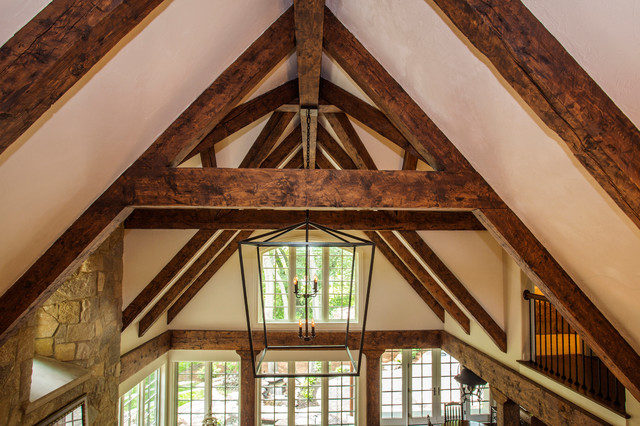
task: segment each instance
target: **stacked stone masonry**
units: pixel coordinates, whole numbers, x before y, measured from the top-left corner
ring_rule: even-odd
[[[36,312],[25,325],[0,348],[0,425],[30,425],[36,423],[80,396],[87,395],[89,425],[117,425],[122,299],[122,275],[123,229],[119,227]],[[89,379],[35,409],[30,409],[29,399],[32,361],[35,355],[47,357],[79,366],[91,373]]]

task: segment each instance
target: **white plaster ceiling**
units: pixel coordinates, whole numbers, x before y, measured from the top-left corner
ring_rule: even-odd
[[[636,348],[640,351],[640,315],[636,306],[640,296],[640,274],[637,261],[640,250],[640,231],[624,216],[592,178],[581,167],[558,138],[543,125],[476,50],[463,39],[428,0],[326,0],[329,7],[394,76],[527,225]],[[283,0],[172,0],[153,13],[88,74],[0,158],[0,235],[0,291],[4,291],[120,173],[124,171],[207,85],[239,55],[292,2]],[[640,4],[635,0],[606,1],[602,0],[523,0],[532,11],[636,124],[640,124]],[[43,1],[0,0],[0,44],[4,42],[48,2]],[[219,152],[225,165],[237,164],[262,122]],[[381,168],[397,167],[392,152],[359,129]],[[290,60],[266,82],[263,91],[285,81],[295,73],[295,61]],[[322,75],[342,85],[349,84],[340,71],[326,60]]]

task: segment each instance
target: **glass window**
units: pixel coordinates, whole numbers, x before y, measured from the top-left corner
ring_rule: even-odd
[[[440,384],[441,406],[441,412],[444,412],[444,404],[448,402],[460,402],[461,398],[461,392],[460,385],[454,378],[460,371],[460,363],[444,351],[440,351],[440,363],[441,375]]]
[[[83,401],[78,407],[72,408],[69,412],[65,414],[60,418],[48,424],[48,426],[85,426],[84,417],[85,404]]]
[[[264,317],[268,321],[296,321],[304,318],[304,298],[295,296],[295,282],[297,278],[299,293],[315,293],[314,279],[317,278],[317,296],[309,298],[310,308],[309,317],[317,321],[343,321],[356,319],[357,297],[358,284],[353,251],[335,247],[309,247],[309,264],[305,265],[305,247],[282,247],[264,251],[261,256],[262,278],[262,297],[264,301]],[[352,298],[350,296],[352,274],[354,278]]]
[[[210,413],[220,424],[229,425],[239,425],[239,405],[240,391],[239,362],[177,362],[176,366],[177,388],[177,425],[201,425],[206,414]]]
[[[217,419],[220,424],[229,425],[239,425],[239,362],[213,362],[211,365],[211,413]]]
[[[403,378],[404,372],[402,355],[402,351],[392,349],[384,352],[381,359],[381,416],[382,419],[387,419],[402,418],[403,414]]]
[[[486,415],[490,414],[490,391],[488,383],[482,393],[480,400],[479,400],[474,396],[470,403],[470,411],[469,411],[471,415]]]
[[[411,416],[417,418],[433,416],[433,371],[432,350],[413,349],[411,352],[411,389]]]
[[[204,362],[179,362],[177,370],[177,425],[190,425],[201,424],[206,413],[205,408],[205,396],[206,374]]]
[[[159,391],[160,371],[156,370],[127,392],[120,398],[120,413],[119,424],[125,426],[157,426],[159,423]]]
[[[356,377],[319,377],[312,376],[292,378],[261,378],[260,395],[261,393],[260,412],[261,424],[266,425],[280,424],[287,425],[356,425]],[[329,372],[351,371],[351,364],[347,362],[271,362],[262,364],[263,372],[288,374],[290,372],[317,374]]]

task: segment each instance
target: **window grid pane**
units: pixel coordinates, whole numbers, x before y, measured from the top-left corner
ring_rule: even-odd
[[[444,351],[441,351],[441,412],[444,412],[444,405],[448,402],[460,402],[461,397],[460,384],[453,378],[460,372],[460,363]]]
[[[56,421],[49,424],[49,426],[83,426],[84,424],[83,420],[84,414],[84,403],[75,408],[60,419]]]
[[[178,402],[177,417],[177,426],[202,424],[205,412],[205,362],[178,362],[177,387]]]
[[[295,388],[294,392],[295,398],[294,425],[312,426],[321,425],[322,421],[322,402],[321,379],[318,377],[311,376],[307,377],[294,378]],[[295,371],[297,374],[301,373],[310,374],[322,372],[322,362],[295,362]]]
[[[264,252],[261,257],[263,277],[262,275],[263,297],[266,321],[270,321],[289,320],[289,315],[288,307],[289,305],[289,247],[281,247]]]
[[[139,388],[136,384],[133,388],[123,395],[122,400],[122,426],[138,426],[139,395]]]
[[[328,380],[328,425],[355,425],[355,389],[356,377],[330,377]],[[329,362],[329,373],[348,372],[353,371],[351,362]]]
[[[391,349],[384,352],[381,358],[381,418],[385,419],[402,418],[403,373],[402,350]]]
[[[329,255],[329,319],[336,320],[346,320],[348,313],[351,278],[354,257],[352,252],[341,248],[331,247]],[[357,287],[354,282],[354,293],[351,299],[351,310],[349,314],[350,319],[355,319],[355,315],[356,291]]]
[[[239,425],[239,362],[213,362],[211,365],[211,385],[212,391],[211,395],[212,399],[211,408],[212,415],[217,419],[220,424],[229,425]]]
[[[411,417],[418,418],[429,416],[433,416],[433,381],[432,358],[432,350],[412,349],[411,384],[410,393],[411,408],[410,413]]]
[[[158,377],[159,375],[157,369],[143,380],[143,393],[144,397],[143,406],[144,413],[143,424],[145,426],[157,426],[158,422],[158,390],[159,384]]]
[[[295,253],[296,265],[296,269],[295,273],[299,280],[299,292],[303,293],[307,291],[312,294],[314,290],[313,278],[318,277],[318,292],[317,296],[309,298],[309,319],[322,320],[322,312],[321,308],[322,304],[323,280],[322,268],[323,260],[322,247],[309,247],[309,254],[308,277],[305,278],[305,247],[297,247]],[[304,319],[304,298],[301,297],[296,299],[296,312],[295,320]],[[305,289],[305,279],[309,282]]]
[[[471,399],[470,404],[470,415],[486,415],[490,414],[490,391],[488,383],[484,388],[480,401],[475,396]]]
[[[272,425],[277,423],[280,424],[288,424],[288,380],[284,378],[262,378],[261,383],[261,424],[268,425]],[[262,372],[271,374],[278,373],[287,374],[289,365],[285,362],[268,362],[262,364]]]

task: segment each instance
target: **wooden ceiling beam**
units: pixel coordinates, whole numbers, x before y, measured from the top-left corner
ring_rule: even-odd
[[[286,169],[291,170],[300,169],[304,167],[304,162],[302,148],[295,153],[293,157],[292,157],[286,162],[282,168],[282,169]]]
[[[341,113],[335,114],[326,114],[324,115],[341,142],[345,150],[349,155],[359,169],[367,170],[376,170],[377,168],[374,161],[369,154],[346,114]]]
[[[612,372],[635,398],[640,399],[640,357],[579,287],[513,212],[508,209],[485,209],[475,212],[478,218],[539,288],[557,310],[562,315]]]
[[[313,169],[315,164],[317,145],[318,109],[304,107],[300,111],[301,128],[302,136],[302,148],[304,168]]]
[[[418,157],[412,154],[410,151],[406,150],[404,153],[402,168],[402,170],[416,170],[418,163]]]
[[[462,328],[468,335],[470,332],[470,320],[467,316],[456,303],[442,288],[429,273],[417,260],[414,256],[397,236],[392,231],[380,231],[378,233],[387,243],[402,261],[412,272],[433,296]]]
[[[137,166],[145,168],[173,166],[178,166],[193,149],[233,108],[242,98],[249,94],[268,73],[295,49],[293,11],[290,7],[255,41],[175,120],[137,161]]]
[[[359,122],[398,146],[410,152],[415,156],[420,157],[419,153],[413,148],[411,144],[393,124],[389,120],[382,111],[362,100],[336,85],[324,79],[321,79],[320,86],[321,97],[342,111],[319,110],[321,113],[344,112]],[[424,158],[423,161],[428,162]]]
[[[352,159],[338,143],[321,124],[318,128],[318,142],[322,149],[324,149],[331,158],[339,165],[341,169],[345,170],[349,169],[354,170],[358,168]]]
[[[216,158],[215,149],[213,148],[208,148],[200,153],[201,161],[203,169],[204,168],[216,168],[217,166],[217,162]]]
[[[301,133],[300,126],[298,126],[279,144],[276,147],[267,157],[262,163],[260,167],[263,168],[279,168],[285,161],[288,158],[296,151],[300,148]]]
[[[167,314],[167,324],[171,323],[172,321],[207,283],[208,283],[215,274],[229,259],[238,249],[238,243],[252,235],[253,231],[242,231],[237,234],[215,258],[186,289],[170,307]]]
[[[267,157],[280,138],[295,115],[295,113],[288,112],[284,113],[275,111],[271,116],[257,138],[240,164],[239,168],[257,168]]]
[[[169,307],[172,303],[201,273],[212,261],[220,250],[229,242],[236,232],[233,230],[224,230],[214,240],[190,266],[173,284],[141,319],[138,324],[138,336],[142,337]]]
[[[291,224],[305,221],[305,210],[259,210],[247,209],[239,210],[217,209],[153,209],[136,209],[127,219],[124,224],[126,229],[233,229],[244,230],[281,228],[283,224]],[[349,230],[396,230],[400,231],[415,230],[485,230],[471,211],[394,211],[390,210],[368,211],[346,210],[337,211],[319,210],[311,210],[311,215],[314,221],[336,229]]]
[[[634,223],[640,227],[640,131],[521,1],[477,0],[434,0],[436,4],[470,42],[491,61],[494,67],[532,109],[542,121],[560,136],[576,157]]]
[[[420,155],[434,170],[467,171],[472,170],[471,166],[458,150],[452,147],[445,135],[440,130],[386,70],[333,14],[329,9],[325,7],[324,38],[323,43],[325,49],[369,97],[377,105]]]
[[[140,170],[128,174],[125,180],[126,185],[120,196],[134,206],[175,207],[179,206],[233,208],[256,208],[265,207],[312,208],[407,209],[458,209],[491,208],[503,205],[499,198],[484,181],[474,179],[474,175],[462,173],[403,171],[240,169],[223,169],[178,168]]]
[[[166,287],[177,274],[183,269],[202,247],[206,244],[216,231],[215,229],[207,229],[205,230],[199,230],[156,275],[123,311],[122,318],[122,329],[127,328],[144,310]]]
[[[376,248],[391,264],[402,277],[413,289],[434,313],[443,323],[445,320],[445,309],[432,294],[429,290],[409,269],[393,250],[389,246],[382,237],[375,232],[371,231],[364,232],[369,239],[376,244]]]
[[[323,152],[319,151],[317,152],[316,161],[316,168],[321,169],[334,169],[335,167],[331,162],[331,161]]]
[[[213,147],[219,142],[270,113],[276,110],[282,105],[293,100],[297,95],[297,79],[294,79],[266,93],[244,103],[236,107],[223,118],[184,159],[189,159],[195,155]]]
[[[132,30],[152,11],[161,4],[163,0],[138,0],[134,1],[112,0],[101,1],[99,8],[91,1],[76,1],[72,3],[62,0],[54,0],[49,4],[0,48],[0,143],[0,155],[78,81],[126,35]]]
[[[429,269],[474,318],[498,347],[502,351],[506,353],[507,349],[507,336],[505,332],[467,289],[464,285],[448,267],[444,263],[418,233],[413,231],[404,231],[399,233],[414,251],[425,263]]]

